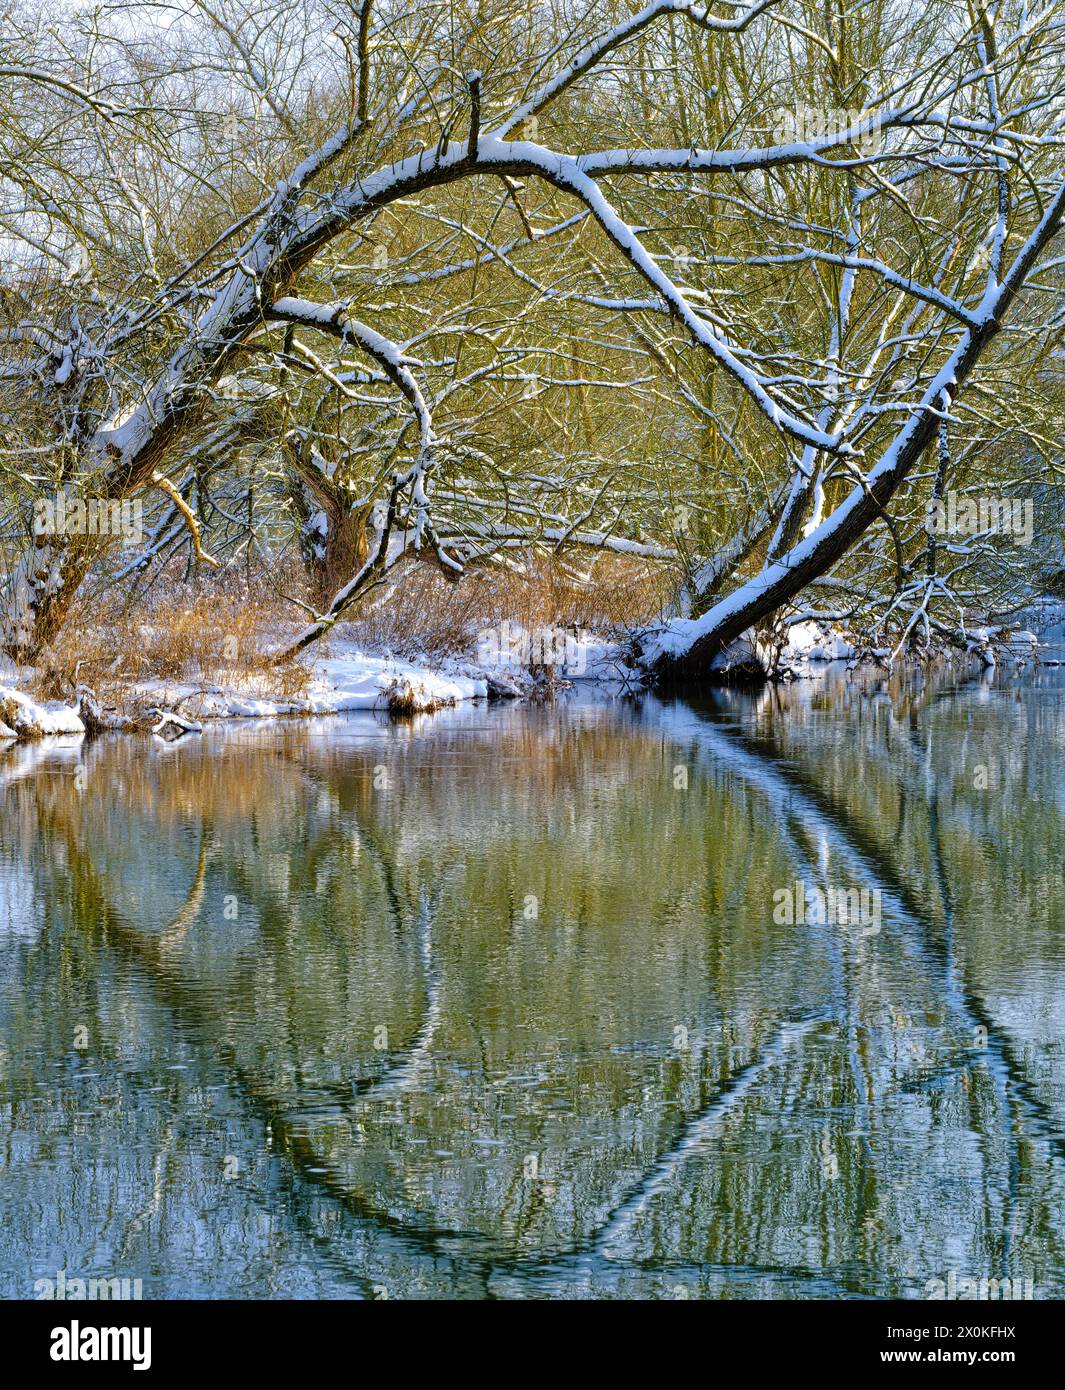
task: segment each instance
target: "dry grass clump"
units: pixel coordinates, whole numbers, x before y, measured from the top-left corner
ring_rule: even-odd
[[[385,692],[388,711],[394,717],[410,717],[418,714],[432,712],[454,704],[454,699],[444,699],[433,695],[421,684],[402,678],[397,678],[391,682]]]
[[[489,568],[469,573],[456,582],[447,580],[434,568],[422,564],[404,571],[384,597],[355,613],[345,628],[351,638],[367,648],[389,650],[408,657],[460,655],[472,652],[480,632],[505,620],[528,631],[547,628],[579,628],[609,636],[619,636],[654,617],[664,601],[664,577],[643,564],[624,557],[600,556],[587,583],[579,583],[548,559],[537,559],[520,571]]]
[[[202,575],[187,583],[167,574],[133,601],[115,589],[85,590],[54,644],[40,655],[31,676],[38,697],[73,701],[78,685],[88,686],[108,708],[128,702],[131,685],[154,680],[239,688],[269,698],[294,701],[306,693],[311,676],[307,663],[297,660],[275,667],[272,654],[305,616],[277,593],[276,576],[265,570]],[[467,573],[457,582],[448,581],[434,566],[418,562],[394,573],[388,590],[353,613],[337,630],[363,648],[430,660],[474,654],[481,634],[506,622],[526,630],[580,629],[615,637],[655,615],[663,601],[666,576],[635,559],[604,554],[595,558],[587,578],[580,582],[550,557],[535,558],[518,569],[485,568]],[[425,712],[425,692],[396,690],[389,703],[394,713]],[[293,591],[304,590],[299,572],[290,575]],[[328,652],[328,637],[307,654]]]
[[[235,582],[229,587],[213,586],[206,592],[191,593],[183,585],[157,590],[145,601],[131,608],[106,594],[98,599],[83,598],[53,645],[39,656],[35,669],[35,685],[42,698],[71,699],[78,684],[90,686],[106,704],[138,681],[159,680],[251,688],[265,695],[294,699],[305,692],[310,674],[302,663],[271,664],[282,623],[291,624],[291,610],[280,611],[278,602],[268,588]]]

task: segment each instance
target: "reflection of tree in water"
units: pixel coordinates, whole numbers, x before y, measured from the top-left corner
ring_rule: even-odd
[[[711,1292],[724,1286],[897,1293],[939,1272],[942,1225],[898,1183],[908,1177],[932,1189],[951,1165],[940,1149],[963,1120],[976,1138],[999,1135],[1009,1177],[1004,1214],[996,1211],[996,1171],[984,1163],[982,1217],[966,1233],[976,1272],[1010,1272],[1004,1221],[1023,1271],[1031,1235],[1058,1246],[1055,1174],[1039,1175],[1047,1113],[993,1022],[986,1066],[971,1063],[963,1038],[987,1016],[948,960],[943,915],[918,904],[905,875],[909,843],[885,851],[852,801],[854,760],[827,772],[803,718],[755,719],[755,732],[651,707],[643,724],[512,716],[477,739],[458,730],[348,750],[283,729],[273,745],[194,752],[147,770],[117,748],[105,752],[82,801],[58,781],[44,794],[32,779],[41,834],[80,870],[78,921],[100,951],[132,961],[223,1066],[298,1176],[288,1210],[305,1205],[304,1186],[323,1192],[366,1237],[351,1250],[352,1275],[414,1292],[425,1279],[470,1290],[531,1291],[552,1278],[577,1289],[642,1278]],[[832,928],[811,928],[801,944],[768,924],[773,886],[824,871],[826,842],[830,872],[856,871],[882,886],[888,916],[882,944],[859,946]],[[119,798],[155,857],[182,865],[186,895],[162,916],[133,919],[123,910],[120,867],[95,853]],[[862,791],[876,807],[898,794],[899,777],[873,721],[861,734]],[[542,890],[545,918],[529,927],[519,911],[529,885]],[[678,797],[669,772],[685,759],[702,774]],[[892,1011],[886,1008],[876,966],[890,945]],[[389,795],[375,794],[368,769],[383,761],[393,770]],[[821,1175],[826,1132],[839,1159],[838,1179]],[[669,1046],[675,1022],[692,1028],[687,1055]],[[239,927],[221,917],[225,892],[241,901]],[[388,1026],[390,1049],[375,1054],[370,1041],[376,1023]],[[903,1245],[919,1252],[911,1279],[899,1261]],[[907,797],[907,835],[920,802],[919,782]],[[541,1162],[535,1182],[522,1172],[527,1153]],[[900,1119],[909,1129],[905,1145],[888,1132]]]
[[[880,884],[891,907],[890,924],[924,955],[940,987],[945,1014],[960,1026],[961,1039],[911,1079],[901,1078],[898,1088],[924,1094],[952,1080],[960,1081],[971,1109],[972,1130],[983,1152],[988,1259],[980,1271],[997,1278],[1031,1276],[1033,1257],[1044,1263],[1051,1279],[1061,1270],[1060,1178],[1065,1145],[1053,1111],[1053,1093],[1032,1082],[1030,1058],[1021,1058],[1008,1027],[1000,1025],[965,971],[970,945],[1003,940],[1013,886],[987,832],[989,820],[998,832],[1031,819],[1032,775],[1038,767],[1052,784],[1056,770],[1029,754],[1051,730],[1060,741],[1064,727],[1058,703],[1019,711],[1026,740],[1008,747],[1020,774],[1000,796],[975,807],[965,795],[966,748],[957,751],[949,714],[936,728],[937,715],[956,708],[971,723],[966,691],[931,686],[919,700],[908,691],[904,718],[885,720],[883,704],[870,720],[868,701],[854,699],[855,719],[841,725],[837,710],[825,724],[826,733],[849,743],[863,772],[860,781],[825,754],[825,738],[817,738],[817,758],[797,757],[810,704],[774,691],[755,713],[753,734],[728,721],[725,735],[733,745],[758,755],[763,779],[776,782],[776,795],[798,807],[808,830],[828,821],[834,857],[856,880]],[[957,953],[957,915],[952,882],[971,888],[975,884],[985,899],[978,921],[966,921],[965,953]],[[1041,811],[1025,844],[1030,854],[1033,841],[1060,842],[1061,824]],[[908,877],[900,847],[926,855],[927,865]],[[955,861],[948,865],[944,849],[944,821],[954,832]],[[896,815],[885,806],[884,787],[895,791]],[[1002,1212],[996,1219],[992,1190],[1001,1188]],[[854,808],[855,789],[876,808]],[[939,785],[946,784],[947,812],[943,813]],[[981,1106],[981,1084],[994,1100]],[[998,1134],[998,1150],[984,1143]],[[1000,725],[994,745],[1002,749]],[[1017,1241],[1025,1217],[1030,1224]],[[974,822],[985,833],[973,836]]]

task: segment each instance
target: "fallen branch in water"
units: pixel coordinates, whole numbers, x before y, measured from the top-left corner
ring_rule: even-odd
[[[153,716],[159,716],[159,722],[153,726],[151,731],[154,735],[162,736],[162,731],[166,728],[175,727],[179,731],[174,737],[180,737],[188,733],[202,733],[203,726],[200,722],[188,719],[171,711],[165,711],[154,707],[145,711],[146,715]]]

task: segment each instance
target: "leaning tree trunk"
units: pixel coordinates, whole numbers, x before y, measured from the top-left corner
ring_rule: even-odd
[[[868,475],[820,526],[775,562],[768,563],[759,574],[713,606],[701,618],[680,627],[675,623],[647,636],[643,658],[657,684],[666,685],[705,680],[714,658],[732,641],[773,614],[815,580],[825,575],[884,513],[884,509],[938,433],[941,409],[946,414],[978,361],[1001,327],[1005,316],[1042,249],[1061,230],[1065,211],[1065,180],[1005,276],[988,294],[980,315],[972,323],[927,388],[921,400]]]
[[[32,664],[54,640],[66,622],[81,586],[93,562],[106,544],[100,538],[36,535],[31,539],[11,578],[6,609],[0,616],[0,647],[7,656],[23,664]]]
[[[866,488],[857,488],[817,530],[777,561],[706,612],[677,650],[651,648],[651,665],[655,681],[659,685],[685,684],[705,678],[714,657],[744,632],[766,620],[811,583],[825,574],[851,549],[867,529],[883,515],[883,509],[936,434],[938,422],[933,411],[921,412],[895,455],[894,466],[871,478]]]

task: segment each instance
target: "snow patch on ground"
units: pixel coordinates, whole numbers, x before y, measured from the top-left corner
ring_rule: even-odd
[[[0,687],[0,737],[4,728],[20,738],[37,738],[42,736],[76,734],[84,733],[85,727],[76,709],[56,701],[38,702],[23,691],[7,685]]]
[[[308,652],[304,658],[310,674],[308,685],[291,698],[265,693],[250,683],[218,683],[201,680],[144,680],[129,687],[120,710],[103,710],[89,691],[78,691],[90,723],[94,727],[126,728],[133,724],[172,738],[197,733],[202,720],[343,714],[348,712],[419,711],[455,706],[467,700],[523,697],[537,692],[537,681],[529,670],[503,656],[491,663],[477,657],[438,657],[416,654],[412,659],[364,651],[350,640],[334,633],[327,648]],[[39,702],[13,684],[0,684],[0,741],[86,733],[86,724],[76,706],[57,702]],[[566,640],[565,659],[551,669],[564,682],[587,681],[620,690],[635,678],[619,644],[581,632]]]
[[[264,718],[388,711],[391,702],[410,712],[454,706],[471,699],[536,697],[537,676],[504,653],[488,661],[482,651],[468,657],[432,657],[416,651],[411,659],[364,651],[352,640],[334,632],[327,648],[312,649],[305,656],[310,682],[291,698],[267,693],[251,684],[153,680],[140,682],[126,692],[121,712],[109,711],[97,722],[81,691],[82,718],[76,703],[37,700],[20,688],[33,673],[18,674],[6,664],[0,665],[0,745],[55,736],[77,739],[92,727],[123,728],[134,724],[147,730],[163,721],[162,733],[180,738],[197,732],[200,721],[234,718]],[[565,683],[588,682],[615,694],[639,683],[639,675],[629,663],[626,645],[582,632],[566,638],[565,657],[550,669]],[[793,676],[811,676],[819,666],[855,659],[856,649],[839,629],[828,622],[806,619],[792,623],[780,658],[781,666]],[[1012,633],[1008,649],[1018,657],[1035,656],[1038,632],[1038,658],[1044,661],[1065,660],[1065,601],[1040,598],[1022,617],[1026,628]],[[713,671],[741,676],[771,666],[771,655],[748,631],[714,659]],[[688,620],[676,619],[646,639],[641,663],[649,666],[655,652],[685,649]]]
[[[149,681],[138,683],[131,692],[138,704],[174,710],[191,720],[343,714],[350,712],[387,710],[396,696],[408,695],[416,708],[435,708],[489,696],[490,675],[456,659],[429,663],[428,658],[412,661],[389,655],[368,653],[336,639],[329,654],[307,660],[312,676],[304,693],[289,699],[259,693],[252,689],[197,682]]]
[[[788,641],[782,652],[782,660],[789,665],[795,665],[803,662],[818,663],[852,659],[856,653],[852,644],[840,633],[824,623],[808,620],[792,624],[788,633]]]
[[[139,704],[149,700],[157,708],[174,710],[191,720],[339,714],[348,712],[386,710],[396,691],[411,690],[422,708],[456,704],[465,699],[484,698],[488,695],[488,680],[441,672],[418,664],[386,656],[367,654],[354,649],[315,660],[306,694],[287,699],[257,694],[253,691],[196,682],[144,681],[133,687],[132,694]]]
[[[440,663],[435,671],[426,664],[410,662],[391,657],[370,655],[353,648],[341,650],[338,643],[332,655],[314,661],[312,687],[307,697],[312,713],[326,713],[365,709],[386,709],[391,693],[396,687],[411,686],[429,703],[445,705],[455,704],[467,699],[486,698],[488,693],[487,675],[460,674],[454,662]]]

